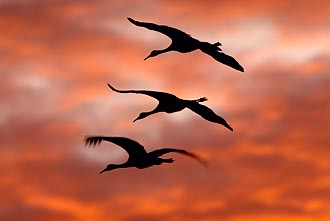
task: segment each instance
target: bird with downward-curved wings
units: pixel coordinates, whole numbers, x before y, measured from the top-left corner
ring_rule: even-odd
[[[143,27],[151,30],[159,32],[171,38],[172,42],[167,48],[160,50],[153,50],[144,60],[148,59],[148,58],[157,56],[157,55],[171,51],[175,51],[185,53],[193,51],[199,49],[203,52],[214,58],[215,60],[242,72],[244,72],[244,68],[232,57],[222,52],[220,47],[222,43],[218,42],[212,44],[208,42],[203,42],[196,39],[192,37],[188,34],[178,29],[171,27],[163,25],[153,24],[155,23],[143,22],[137,21],[131,18],[127,18],[131,23],[137,26]]]
[[[131,139],[123,137],[117,137],[95,136],[90,136],[85,138],[85,145],[92,146],[99,145],[102,141],[106,141],[111,142],[121,147],[128,153],[129,157],[125,163],[121,164],[111,164],[107,165],[105,169],[99,172],[101,173],[120,168],[124,168],[135,167],[139,169],[144,169],[156,165],[160,165],[163,163],[172,163],[175,161],[171,158],[161,158],[162,155],[173,152],[182,154],[197,160],[205,166],[207,166],[207,162],[201,157],[195,154],[182,149],[178,149],[168,148],[158,149],[147,153],[143,146],[137,142]]]
[[[207,100],[206,96],[201,98],[193,100],[187,100],[179,98],[172,94],[164,92],[153,91],[145,90],[119,90],[108,84],[109,88],[116,92],[121,93],[131,93],[142,94],[150,96],[158,100],[159,102],[155,109],[151,111],[147,112],[143,112],[139,114],[139,116],[132,122],[145,118],[150,115],[160,112],[172,113],[180,111],[184,109],[184,108],[188,108],[208,121],[220,124],[224,126],[233,132],[233,128],[221,117],[216,114],[208,107],[199,103]]]

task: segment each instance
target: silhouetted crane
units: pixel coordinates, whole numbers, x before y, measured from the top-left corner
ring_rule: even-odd
[[[135,25],[159,32],[167,36],[172,39],[172,43],[166,48],[162,50],[154,50],[143,60],[145,60],[151,57],[154,57],[160,54],[171,51],[177,51],[183,53],[190,52],[199,49],[203,52],[209,55],[219,62],[220,62],[244,73],[244,68],[232,57],[220,51],[223,51],[218,47],[222,44],[219,42],[212,44],[208,42],[202,42],[192,37],[188,34],[180,30],[175,28],[162,25],[158,25],[153,23],[143,22],[137,21],[131,18],[128,18],[129,21]]]
[[[89,137],[85,138],[85,145],[91,146],[90,145],[94,146],[97,144],[101,144],[102,140],[106,141],[111,142],[121,147],[129,154],[129,158],[125,163],[121,164],[110,164],[104,169],[100,173],[113,170],[115,169],[122,168],[135,167],[141,169],[147,168],[156,165],[160,165],[163,163],[172,163],[175,161],[171,158],[164,159],[159,157],[162,155],[173,152],[182,154],[193,158],[199,161],[205,166],[207,166],[207,162],[199,156],[193,153],[180,149],[167,148],[159,149],[147,153],[143,146],[137,142],[131,139],[123,137],[115,137],[93,136]]]
[[[169,113],[177,112],[183,110],[184,108],[188,108],[202,117],[207,120],[216,123],[220,124],[224,126],[233,132],[233,128],[221,117],[216,114],[209,108],[203,105],[199,104],[199,102],[203,102],[208,99],[204,97],[194,100],[186,100],[176,97],[175,95],[163,92],[143,90],[119,90],[115,88],[108,83],[108,86],[114,91],[120,93],[131,93],[142,94],[150,96],[158,100],[159,102],[155,109],[149,112],[143,112],[139,114],[139,116],[132,122],[145,118],[150,115],[160,112],[164,112]]]

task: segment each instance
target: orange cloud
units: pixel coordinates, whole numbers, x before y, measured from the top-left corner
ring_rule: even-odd
[[[232,3],[228,1],[137,1],[129,4],[123,1],[73,2],[32,1],[3,1],[0,5],[0,68],[2,84],[0,88],[0,156],[2,177],[0,183],[0,220],[122,220],[231,220],[235,221],[256,220],[297,220],[301,221],[326,220],[329,215],[329,146],[329,70],[328,31],[329,19],[326,1],[289,1],[285,2],[243,1]],[[126,159],[125,152],[115,145],[104,143],[96,149],[83,148],[84,135],[104,135],[127,136],[139,141],[149,150],[165,147],[175,147],[188,149],[208,159],[210,164],[208,170],[186,157],[173,154],[174,164],[140,170],[132,168],[119,170],[100,175],[98,171],[111,162],[120,163]],[[151,50],[166,47],[171,41],[161,34],[132,26],[125,18],[129,16],[142,20],[175,26],[205,41],[219,41],[223,43],[223,49],[241,62],[247,71],[242,74],[220,64],[198,51],[186,54],[172,52],[146,61],[142,60]],[[140,112],[151,109],[158,103],[151,98],[140,95],[117,94],[106,87],[108,82],[121,89],[142,89],[166,91],[187,99],[208,96],[207,105],[229,122],[235,128],[233,133],[218,125],[207,122],[189,110],[173,114],[160,113],[135,124],[131,122]]]

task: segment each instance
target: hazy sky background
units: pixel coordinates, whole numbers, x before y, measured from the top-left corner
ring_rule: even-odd
[[[197,221],[285,221],[324,221],[330,219],[330,92],[330,4],[328,0],[308,0],[270,1],[252,0],[222,1],[176,0],[142,1],[102,0],[96,1],[0,0],[0,72],[1,76],[0,99],[0,221],[7,221],[133,221]],[[209,160],[210,168],[206,169],[195,161],[183,156],[171,154],[176,163],[140,170],[134,168],[117,170],[99,175],[107,163],[123,163],[127,157],[123,150],[110,143],[103,143],[99,148],[89,149],[84,147],[83,138],[87,135],[127,136],[138,141],[149,150],[165,147],[183,148],[198,153]],[[171,42],[166,36],[132,25],[125,17],[177,27],[201,40],[212,42],[220,41],[224,52],[236,58],[246,70],[242,73],[219,63],[199,51],[186,54],[173,52],[143,61],[151,50],[165,48]],[[141,112],[153,109],[158,102],[144,95],[118,94],[108,89],[107,82],[120,89],[144,89],[166,91],[188,100],[206,96],[209,100],[205,103],[235,128],[233,133],[219,125],[208,122],[188,110],[169,115],[157,114],[136,123],[131,122]]]

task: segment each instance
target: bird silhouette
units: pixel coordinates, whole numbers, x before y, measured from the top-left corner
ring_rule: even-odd
[[[188,34],[180,30],[175,28],[162,25],[158,25],[153,23],[143,22],[137,21],[131,18],[127,19],[134,25],[146,28],[150,30],[156,31],[168,36],[173,42],[167,48],[160,50],[154,50],[143,60],[145,60],[151,57],[154,57],[160,54],[171,51],[175,51],[185,53],[193,51],[199,49],[203,52],[209,55],[219,62],[220,62],[244,73],[244,68],[232,57],[222,52],[220,47],[222,44],[218,42],[212,44],[208,42],[203,42],[196,39],[192,37]]]
[[[150,115],[160,112],[172,113],[180,111],[184,109],[184,108],[188,108],[202,117],[208,121],[220,124],[224,126],[233,132],[233,128],[221,117],[216,114],[209,108],[205,106],[200,104],[200,102],[204,102],[208,99],[205,97],[193,100],[185,100],[178,97],[172,94],[163,92],[143,90],[119,90],[115,88],[108,83],[109,88],[116,92],[121,93],[131,93],[142,94],[150,96],[158,100],[159,102],[155,109],[151,111],[147,112],[143,112],[139,114],[139,116],[132,122],[145,118]]]
[[[111,142],[121,147],[128,153],[129,157],[125,163],[121,164],[110,164],[106,166],[107,167],[98,173],[101,173],[120,168],[137,167],[135,168],[142,169],[147,168],[156,165],[160,165],[163,163],[172,163],[175,161],[171,158],[166,158],[168,159],[161,158],[162,155],[173,152],[182,154],[188,156],[197,160],[205,166],[207,166],[207,161],[195,154],[187,151],[186,150],[169,148],[158,149],[147,153],[143,146],[137,142],[131,139],[123,137],[116,137],[94,136],[90,136],[85,138],[85,145],[90,146],[94,146],[98,144],[99,145],[102,141],[106,141]]]

